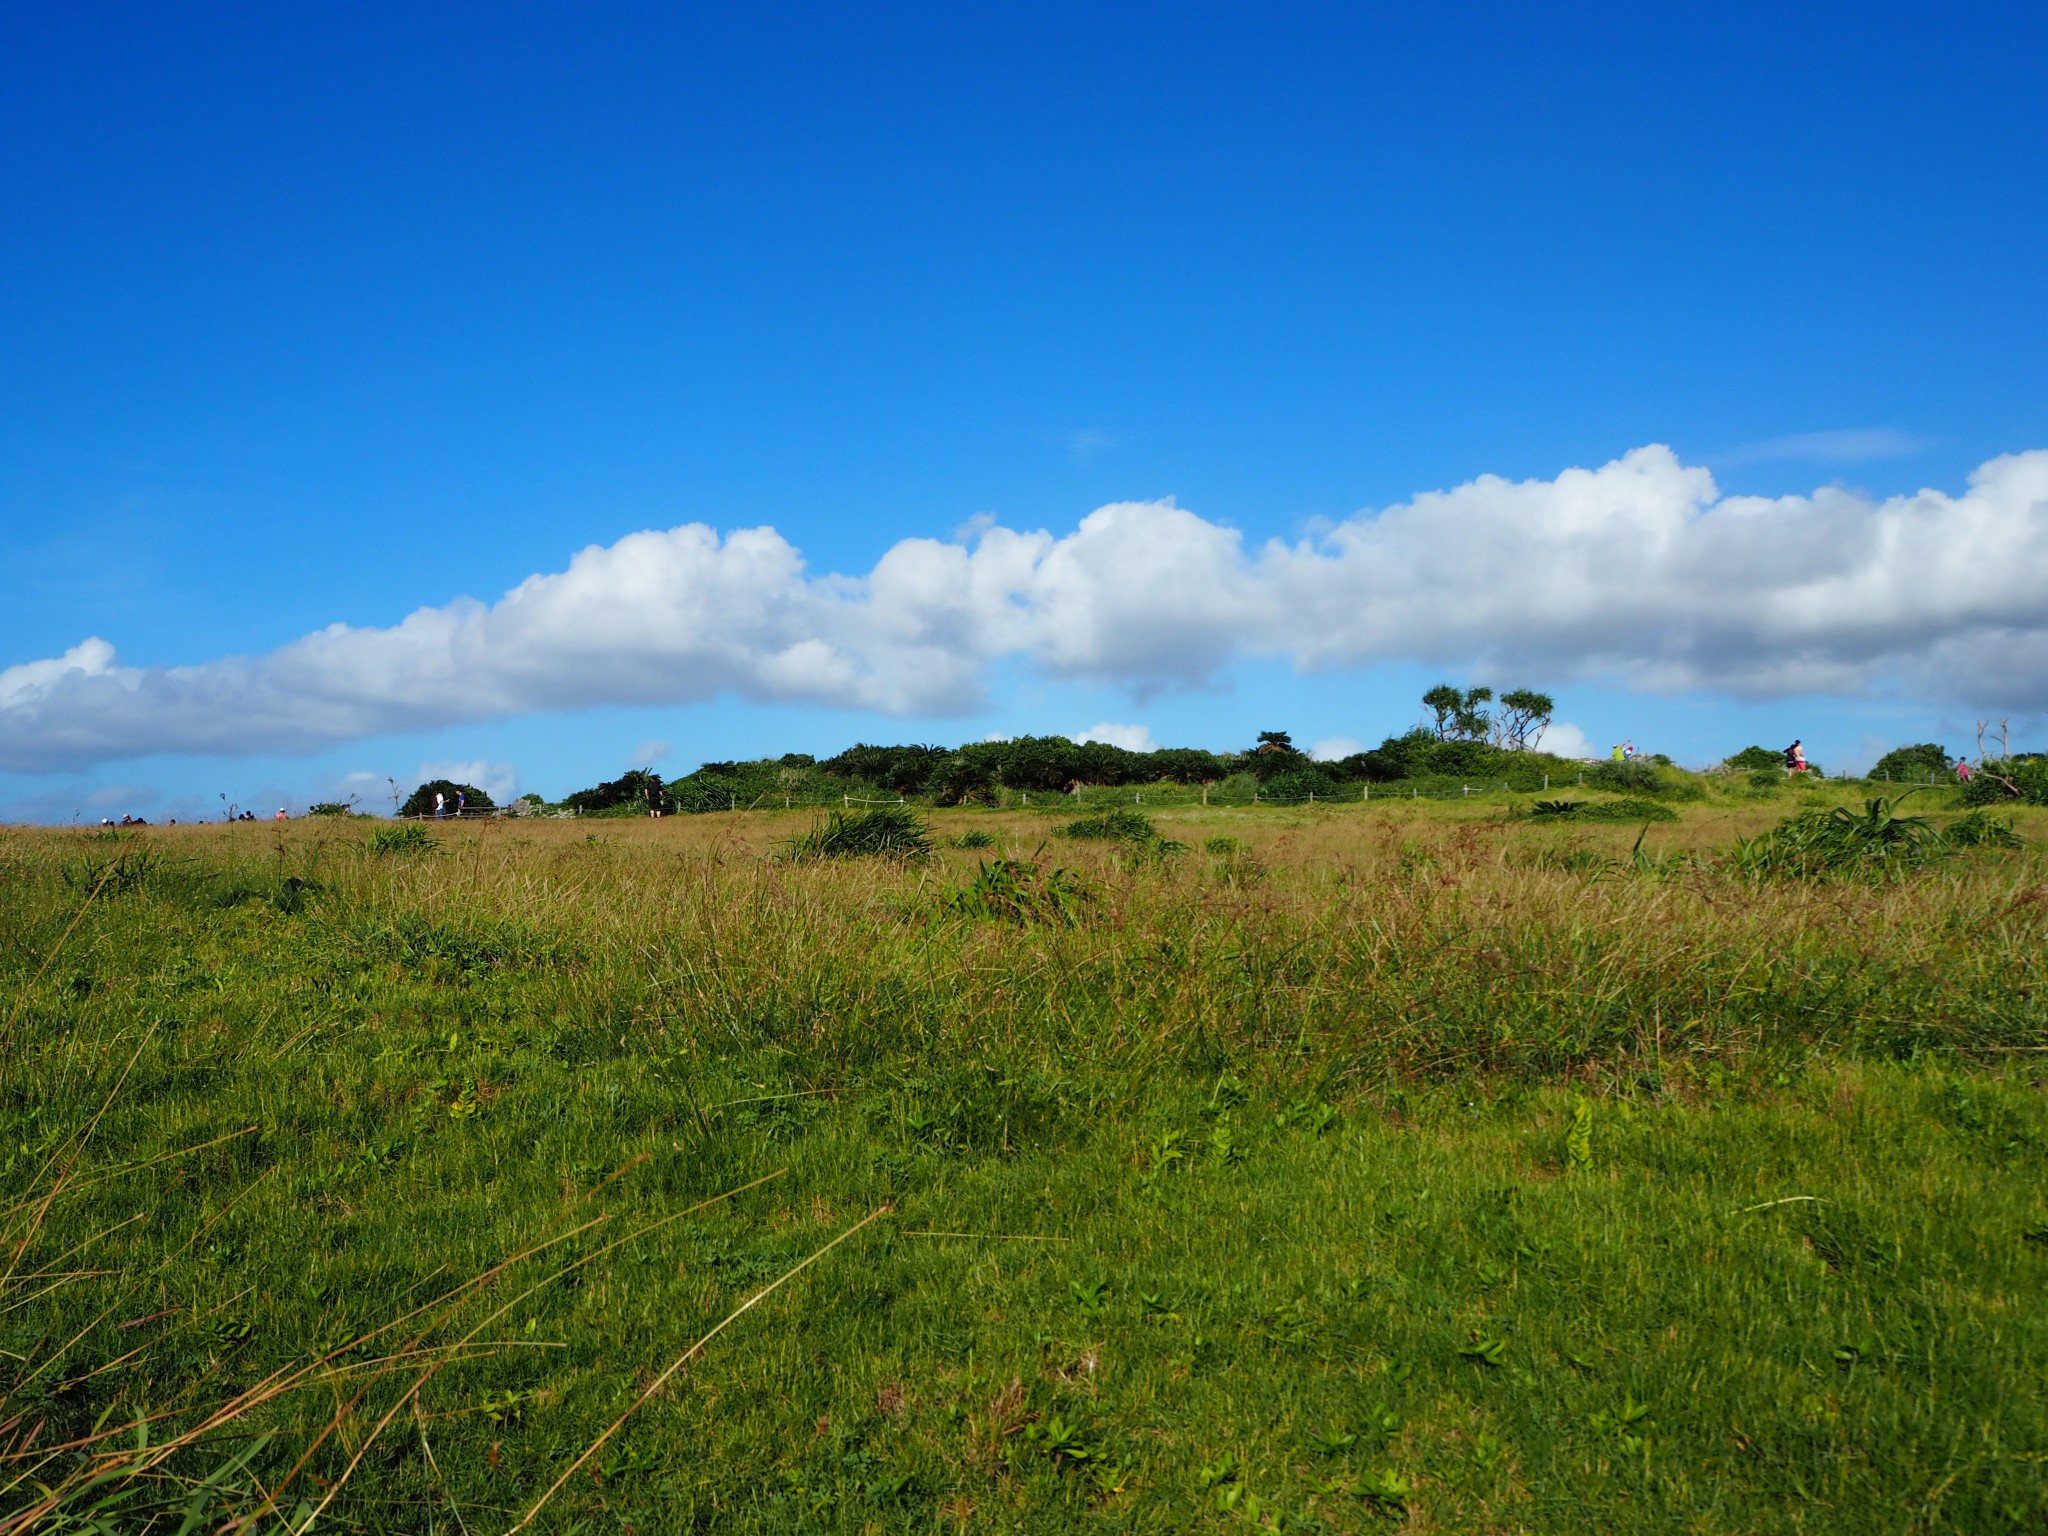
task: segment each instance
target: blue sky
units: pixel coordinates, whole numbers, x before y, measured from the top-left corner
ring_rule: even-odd
[[[1241,745],[1259,728],[1369,742],[1412,723],[1418,691],[1439,676],[1548,686],[1588,742],[1623,736],[1691,762],[1801,734],[1824,765],[1927,737],[1968,746],[1972,720],[2004,712],[2035,733],[2048,699],[2048,513],[2031,460],[1973,501],[1979,466],[2048,449],[2042,254],[2048,247],[2048,14],[2039,7],[1421,7],[827,7],[13,8],[0,39],[0,670],[0,815],[40,819],[312,798],[460,763],[553,797],[667,747],[661,765],[871,741],[1140,726],[1159,742]],[[774,531],[804,564],[770,581],[653,545],[613,564],[675,575],[660,591],[617,573],[520,628],[502,621],[382,674],[404,618],[567,572],[577,551],[691,523]],[[985,527],[1051,536],[969,614],[942,607],[952,568],[852,616],[815,578],[863,580],[906,539],[977,546]],[[1602,547],[1571,550],[1587,509],[1564,479],[1657,443],[1713,480],[1640,511],[1599,499]],[[1232,529],[1242,537],[1199,570],[1070,540],[1098,507],[1168,554]],[[1299,584],[1257,554],[1351,530],[1359,544]],[[1476,483],[1397,548],[1371,514]],[[373,637],[304,666],[263,660],[336,623]],[[1815,545],[1905,549],[1893,566],[1835,568]],[[1506,511],[1481,476],[1562,488]],[[1957,556],[1936,599],[1909,592],[1935,550]],[[735,592],[730,645],[691,617]],[[1502,539],[1521,517],[1550,531],[1527,550]]]

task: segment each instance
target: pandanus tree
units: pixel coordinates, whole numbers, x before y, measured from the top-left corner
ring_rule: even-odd
[[[1499,699],[1500,711],[1495,724],[1497,744],[1510,751],[1521,752],[1534,750],[1551,721],[1555,708],[1554,700],[1548,694],[1525,688],[1517,688],[1502,693]]]
[[[1486,739],[1492,725],[1492,718],[1483,707],[1494,699],[1493,689],[1486,687],[1476,687],[1465,691],[1446,683],[1435,686],[1423,695],[1422,702],[1433,718],[1431,728],[1439,741],[1461,740],[1474,741]]]

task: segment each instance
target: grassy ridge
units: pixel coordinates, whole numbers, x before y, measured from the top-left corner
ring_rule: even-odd
[[[1357,1531],[1403,1515],[1434,1529],[2038,1529],[2048,1378],[2044,936],[2039,847],[1968,855],[1902,881],[1769,885],[1627,857],[1634,830],[1475,819],[1431,806],[1157,816],[1164,837],[1229,850],[1163,859],[1058,839],[1043,819],[958,813],[1018,856],[1066,866],[1080,892],[1073,923],[975,921],[949,900],[982,860],[788,864],[770,854],[808,821],[770,816],[449,829],[432,852],[371,854],[347,825],[186,829],[131,839],[12,831],[0,845],[0,984],[13,1018],[1,1086],[12,1267],[0,1327],[13,1454],[162,1412],[156,1440],[297,1361],[329,1363],[157,1469],[188,1481],[225,1466],[214,1513],[252,1510],[326,1429],[281,1503],[286,1515],[347,1474],[321,1528],[505,1530],[705,1330],[859,1219],[890,1211],[743,1317],[637,1412],[545,1506],[533,1529],[1225,1529],[1272,1523]],[[1770,818],[1737,806],[1652,829],[1654,854],[1725,844]],[[556,1244],[389,1335],[379,1326],[548,1239]],[[117,1513],[139,1531],[147,1498],[188,1493],[159,1480]],[[53,1158],[71,1182],[38,1217]]]

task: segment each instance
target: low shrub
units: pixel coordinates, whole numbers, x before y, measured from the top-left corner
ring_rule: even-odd
[[[1639,797],[1622,797],[1608,802],[1589,802],[1579,819],[1593,821],[1635,822],[1654,821],[1676,821],[1678,814],[1668,806],[1653,800]]]
[[[1643,759],[1627,760],[1604,759],[1596,763],[1585,772],[1586,786],[1605,790],[1655,794],[1664,787],[1656,765]]]
[[[1927,783],[1944,779],[1951,774],[1951,761],[1944,746],[1936,743],[1922,743],[1893,749],[1879,758],[1866,777],[1875,780]]]
[[[1204,844],[1205,851],[1213,857],[1213,873],[1225,883],[1232,885],[1247,885],[1264,879],[1267,873],[1265,865],[1252,854],[1249,844],[1238,838],[1226,835],[1211,836]],[[1180,849],[1178,844],[1170,846],[1176,853]]]
[[[993,834],[985,830],[971,830],[960,835],[953,840],[952,846],[959,849],[982,849],[994,847],[997,841]]]
[[[906,807],[886,806],[859,812],[831,811],[823,823],[788,843],[789,857],[796,859],[881,856],[916,860],[930,856],[935,848],[928,828],[916,814]]]
[[[161,850],[152,846],[125,850],[113,859],[88,859],[62,873],[65,884],[75,891],[111,897],[147,888],[165,865]]]
[[[1078,839],[1103,840],[1132,843],[1146,843],[1158,840],[1158,835],[1150,819],[1140,812],[1124,809],[1107,809],[1075,820],[1063,828],[1065,835]]]
[[[2019,848],[2024,843],[2008,820],[1992,817],[1981,809],[1974,809],[1940,829],[1943,841],[1955,848]]]
[[[963,917],[1010,922],[1022,926],[1038,922],[1071,927],[1078,919],[1089,894],[1073,875],[1060,867],[1047,868],[1032,861],[1003,858],[981,865],[975,879],[946,898],[946,908]]]
[[[1659,802],[1639,797],[1623,797],[1610,801],[1544,800],[1535,802],[1531,813],[1537,817],[1592,822],[1623,822],[1676,821],[1677,813]]]
[[[424,826],[414,823],[402,822],[377,828],[372,831],[367,843],[368,851],[375,855],[411,854],[435,851],[439,845]]]
[[[1755,839],[1739,840],[1727,859],[1738,872],[1760,878],[1814,878],[1837,875],[1888,877],[1933,862],[1960,846],[1944,838],[1940,830],[1924,817],[1899,815],[1894,800],[1871,798],[1860,815],[1846,807],[1802,812]]]
[[[1996,804],[2048,805],[2048,758],[2035,755],[2007,760],[1989,759],[1982,762],[1969,780],[1961,786],[1963,803],[1972,807]]]
[[[1731,771],[1753,773],[1766,770],[1782,773],[1785,753],[1753,745],[1725,759],[1723,766]]]
[[[1304,804],[1318,799],[1329,801],[1343,796],[1343,786],[1330,774],[1317,767],[1300,767],[1273,776],[1263,781],[1260,797],[1264,802],[1281,805]]]

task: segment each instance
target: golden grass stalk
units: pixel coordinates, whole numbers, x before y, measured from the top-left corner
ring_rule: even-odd
[[[495,1342],[478,1348],[477,1335],[525,1298],[568,1273],[654,1231],[786,1175],[784,1167],[644,1225],[551,1272],[484,1317],[460,1338],[434,1346],[425,1342],[468,1299],[515,1266],[613,1218],[597,1216],[526,1247],[452,1289],[299,1366],[280,1368],[202,1417],[199,1422],[158,1444],[102,1453],[41,1492],[33,1504],[0,1518],[0,1536],[24,1536],[65,1505],[97,1488],[160,1476],[167,1461],[291,1392],[325,1384],[353,1383],[356,1387],[257,1506],[225,1529],[245,1533],[270,1514],[323,1444],[338,1431],[369,1392],[393,1370],[424,1362],[419,1374],[356,1449],[341,1476],[326,1488],[315,1515],[332,1503],[380,1434],[444,1365],[495,1351]],[[0,1464],[21,1467],[5,1487],[11,1490],[62,1453],[86,1451],[175,1414],[175,1410],[139,1417],[60,1444],[35,1447],[32,1427],[0,1453]],[[423,1317],[430,1318],[398,1351],[374,1359],[340,1362],[338,1357]],[[92,1320],[81,1335],[113,1313],[111,1309]],[[68,1343],[45,1362],[44,1370],[70,1347]],[[645,1161],[637,1157],[612,1176]]]
[[[584,1466],[639,1408],[660,1391],[688,1362],[697,1357],[720,1332],[807,1268],[879,1218],[889,1213],[894,1207],[884,1203],[758,1291],[725,1316],[668,1367],[569,1465],[505,1535],[514,1536],[528,1527],[541,1510],[580,1468]]]
[[[483,1318],[452,1346],[444,1346],[400,1397],[388,1408],[352,1456],[340,1476],[329,1485],[307,1519],[308,1526],[332,1503],[386,1427],[409,1405],[448,1361],[447,1348],[461,1349],[473,1342],[477,1334],[527,1297],[576,1268],[653,1231],[785,1175],[786,1167],[721,1193],[643,1227],[588,1254],[535,1283]],[[276,1500],[304,1468],[322,1443],[345,1422],[347,1413],[385,1373],[379,1372],[334,1417],[254,1513],[229,1528],[238,1534],[248,1530],[275,1507]],[[516,1256],[489,1273],[501,1273],[517,1260]],[[571,1233],[588,1229],[594,1222],[574,1228]]]

